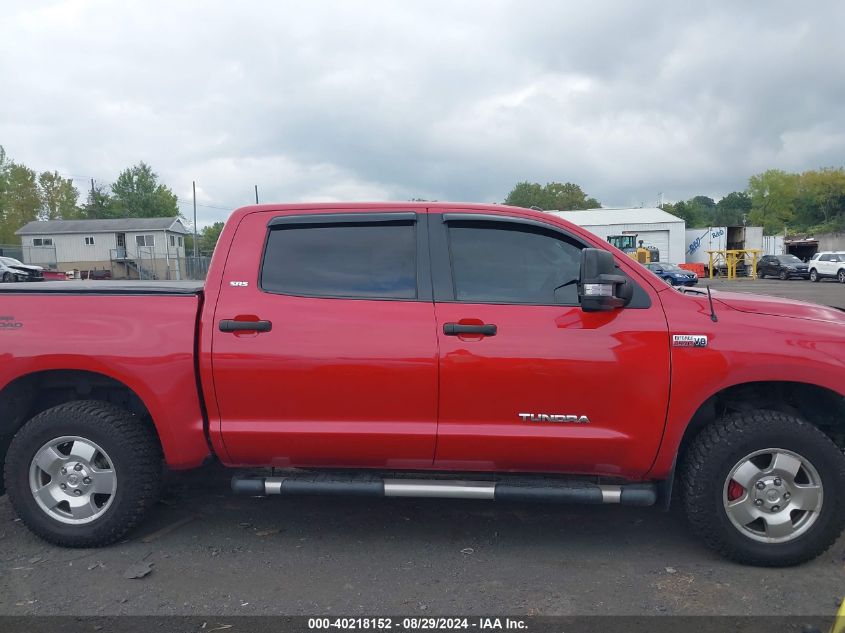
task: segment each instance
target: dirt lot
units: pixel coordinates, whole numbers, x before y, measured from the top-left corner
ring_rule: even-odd
[[[774,570],[738,566],[715,556],[689,535],[678,507],[667,514],[648,508],[534,506],[487,502],[326,498],[250,499],[232,497],[228,491],[228,473],[212,468],[174,478],[154,516],[122,544],[99,550],[67,550],[51,547],[36,539],[16,520],[6,498],[0,498],[0,614],[207,614],[212,615],[311,614],[634,614],[777,614],[832,615],[845,590],[845,538],[817,560],[798,568]],[[734,282],[715,281],[713,287],[777,294],[845,307],[845,284],[742,280]],[[129,571],[139,573],[152,569],[144,578],[128,579]]]

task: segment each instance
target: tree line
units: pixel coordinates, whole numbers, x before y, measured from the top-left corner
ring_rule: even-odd
[[[717,201],[705,195],[662,205],[663,210],[683,219],[690,228],[737,225],[764,226],[764,233],[820,233],[845,231],[845,169],[831,167],[795,173],[772,169],[753,176],[749,180],[746,190],[730,192]],[[538,183],[519,182],[510,192],[503,203],[510,205],[528,208],[533,206],[548,210],[576,210],[602,207],[597,199],[590,197],[576,184],[552,182],[542,186]]]
[[[41,220],[114,219],[124,218],[177,217],[184,219],[178,208],[177,197],[170,188],[159,182],[158,176],[148,164],[142,162],[122,170],[113,183],[106,184],[93,181],[84,201],[80,203],[80,193],[71,179],[63,176],[56,171],[36,172],[22,163],[10,159],[0,145],[0,244],[17,244],[19,240],[15,232],[30,221]],[[209,254],[213,250],[223,226],[222,221],[202,229],[198,236],[198,251]],[[186,252],[193,250],[193,235],[187,235]]]

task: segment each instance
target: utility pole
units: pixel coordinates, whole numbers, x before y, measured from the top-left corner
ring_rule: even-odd
[[[192,181],[193,197],[193,227],[194,231],[193,248],[193,255],[195,259],[198,255],[198,242],[197,221],[196,198],[196,192],[195,181]]]
[[[255,203],[258,204],[259,204],[258,192],[257,183],[255,186]]]

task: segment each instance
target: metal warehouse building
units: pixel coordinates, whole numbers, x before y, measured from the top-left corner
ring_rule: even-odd
[[[579,211],[552,211],[549,212],[586,229],[605,240],[610,235],[637,234],[637,244],[641,239],[644,245],[658,247],[660,261],[674,263],[685,263],[685,221],[658,208],[614,208],[612,209],[595,209]]]

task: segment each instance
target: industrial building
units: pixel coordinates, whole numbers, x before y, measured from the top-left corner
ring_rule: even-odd
[[[612,235],[636,235],[637,244],[642,241],[644,247],[654,247],[658,249],[660,262],[684,263],[686,246],[685,239],[685,224],[684,220],[658,208],[607,208],[578,211],[552,211],[549,212],[586,229],[605,240]]]

